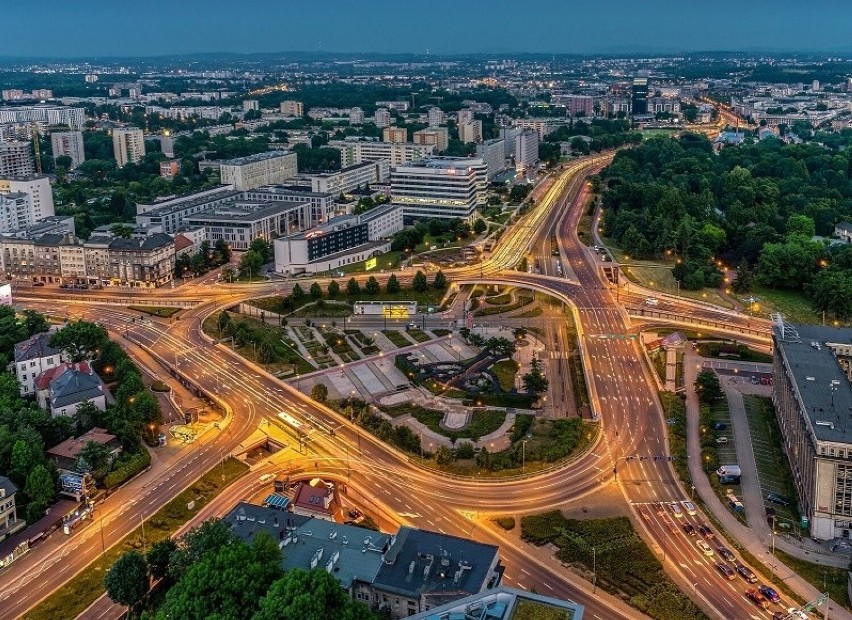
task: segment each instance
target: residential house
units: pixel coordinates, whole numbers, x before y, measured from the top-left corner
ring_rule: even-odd
[[[17,488],[8,477],[0,476],[0,540],[2,540],[25,526],[25,520],[17,518],[15,496],[17,492]]]
[[[70,438],[51,448],[46,451],[47,457],[55,462],[59,470],[75,470],[78,462],[79,456],[88,443],[93,442],[105,446],[114,458],[121,452],[121,444],[116,436],[108,433],[102,428],[95,427],[77,438]]]
[[[848,243],[852,243],[852,223],[845,221],[835,224],[835,228],[834,232],[836,237],[840,238],[843,242]]]
[[[85,361],[78,364],[64,364],[54,369],[46,371],[36,378],[36,392],[39,404],[43,408],[49,410],[52,416],[74,416],[82,403],[89,402],[102,411],[106,409],[106,398],[107,392],[101,379]]]
[[[334,489],[321,482],[314,486],[304,481],[297,484],[292,505],[292,511],[298,515],[328,520],[334,520],[334,516],[339,510],[339,504],[335,500],[335,493]]]
[[[37,377],[44,372],[58,367],[61,362],[61,352],[48,344],[53,333],[36,334],[24,341],[16,344],[14,348],[14,363],[16,375],[21,388],[21,396],[35,393],[35,382]]]

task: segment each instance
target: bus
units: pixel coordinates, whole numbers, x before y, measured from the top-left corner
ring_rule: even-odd
[[[277,416],[282,422],[293,428],[298,432],[303,434],[307,432],[308,428],[302,423],[289,414],[285,412],[280,412]]]

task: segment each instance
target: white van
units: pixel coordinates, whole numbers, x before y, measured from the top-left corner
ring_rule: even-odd
[[[645,305],[650,306],[658,306],[659,302],[657,298],[651,297],[645,299]]]

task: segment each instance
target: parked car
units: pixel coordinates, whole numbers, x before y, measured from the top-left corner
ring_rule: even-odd
[[[774,492],[770,492],[767,496],[767,500],[772,503],[783,506],[787,507],[791,504],[790,500],[783,496],[779,494]]]
[[[728,438],[723,436],[716,439],[716,443],[719,445],[727,445],[729,442]]]
[[[727,429],[727,424],[723,422],[717,422],[713,424],[713,429],[716,430],[723,430]]]
[[[781,601],[780,595],[772,587],[765,585],[760,585],[758,590],[765,598],[774,603],[780,603]]]

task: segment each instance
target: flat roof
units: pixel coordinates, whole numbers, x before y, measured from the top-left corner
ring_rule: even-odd
[[[223,222],[250,222],[291,210],[300,208],[301,203],[292,203],[280,201],[259,202],[247,201],[241,201],[233,203],[220,205],[186,216],[185,221],[190,224],[194,222],[208,222],[212,221]],[[240,204],[250,207],[249,209],[239,207]]]
[[[780,354],[804,405],[816,440],[843,443],[852,443],[852,385],[827,342],[852,347],[852,329],[806,325],[796,325],[783,330],[776,324],[773,333],[776,351]]]
[[[289,151],[268,151],[264,152],[242,157],[226,160],[219,160],[222,165],[233,165],[238,166],[267,160],[282,157],[296,157],[296,153]]]

